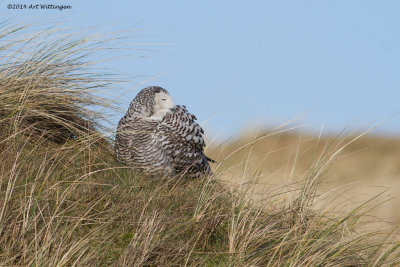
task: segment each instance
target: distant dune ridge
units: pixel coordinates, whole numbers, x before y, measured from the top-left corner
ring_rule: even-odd
[[[388,221],[395,223],[400,223],[400,168],[400,137],[391,137],[379,135],[368,134],[346,146],[331,166],[321,182],[320,194],[336,189],[339,200],[343,208],[347,209],[349,205],[353,207],[383,191],[388,190],[387,194],[394,198],[380,207],[373,210],[373,214]],[[310,167],[312,163],[316,161],[324,149],[334,151],[358,135],[344,136],[327,136],[319,137],[308,133],[304,134],[299,131],[290,131],[265,137],[255,142],[253,146],[248,145],[228,161],[234,163],[235,167],[230,169],[231,173],[242,172],[246,160],[248,160],[247,169],[249,173],[262,170],[258,182],[265,184],[259,190],[267,190],[271,187],[294,182],[302,177]],[[239,136],[221,146],[215,146],[209,149],[208,153],[219,161],[237,149],[262,136],[258,130],[258,133],[247,133]],[[242,177],[238,178],[242,182]]]

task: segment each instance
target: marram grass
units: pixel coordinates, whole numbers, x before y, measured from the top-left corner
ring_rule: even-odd
[[[110,108],[109,102],[96,96],[94,92],[108,86],[109,81],[91,73],[85,67],[90,65],[82,51],[90,51],[92,41],[85,39],[41,39],[37,37],[18,39],[18,28],[2,24],[4,34],[0,38],[1,56],[0,87],[0,265],[39,266],[391,266],[400,264],[399,247],[395,233],[384,235],[379,232],[359,233],[360,221],[368,202],[344,216],[332,216],[314,209],[316,186],[331,159],[329,153],[314,164],[303,180],[304,185],[289,204],[278,195],[267,195],[257,202],[251,199],[253,183],[239,189],[220,181],[218,171],[215,176],[193,179],[178,177],[171,179],[148,177],[129,168],[117,165],[113,155],[112,142],[100,132],[103,115],[88,108],[93,106]]]

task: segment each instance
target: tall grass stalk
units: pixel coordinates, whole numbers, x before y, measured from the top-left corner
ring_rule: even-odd
[[[216,175],[193,180],[182,176],[169,179],[149,177],[128,167],[117,165],[113,157],[112,141],[104,135],[103,122],[106,118],[100,110],[113,107],[112,102],[99,96],[103,89],[112,88],[113,81],[105,75],[91,72],[88,54],[93,53],[106,44],[101,38],[79,38],[73,35],[61,35],[52,29],[44,33],[35,35],[20,35],[28,25],[17,26],[1,23],[0,48],[0,260],[1,265],[58,266],[178,266],[343,266],[394,265],[400,263],[398,236],[393,232],[380,239],[381,232],[359,233],[359,220],[370,203],[364,204],[344,216],[331,214],[315,208],[316,189],[326,169],[337,153],[326,151],[310,168],[301,181],[304,186],[294,192],[295,197],[290,201],[283,197],[286,187],[279,193],[253,197],[259,173],[254,171],[254,179],[239,186],[221,181],[221,177],[228,168],[222,166],[241,149],[231,154],[217,167]],[[261,137],[267,138],[284,130],[277,130]],[[256,139],[243,147],[250,147],[257,143]],[[239,176],[247,174],[245,169]]]

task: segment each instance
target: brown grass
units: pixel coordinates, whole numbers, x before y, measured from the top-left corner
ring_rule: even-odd
[[[286,188],[253,197],[258,185],[255,181],[238,184],[224,182],[222,178],[233,171],[235,162],[218,169],[215,176],[193,179],[178,176],[172,179],[152,178],[115,163],[111,142],[97,128],[103,114],[88,109],[87,105],[109,106],[108,102],[100,101],[92,92],[93,87],[100,88],[108,84],[88,74],[84,57],[79,56],[87,40],[63,40],[54,43],[43,41],[30,48],[30,55],[37,55],[49,47],[44,57],[29,57],[13,61],[14,57],[23,50],[17,50],[8,57],[3,52],[3,59],[10,63],[0,69],[2,99],[0,119],[3,126],[0,136],[0,265],[65,266],[175,266],[179,265],[200,266],[330,266],[391,265],[400,263],[397,236],[381,232],[358,233],[360,221],[370,204],[364,203],[344,215],[329,214],[320,208],[316,209],[316,194],[319,183],[332,159],[332,153],[327,150],[311,163],[305,175],[297,182],[300,186],[293,191],[291,200],[285,198]],[[249,172],[247,166],[244,171],[234,171],[233,177]],[[10,47],[7,37],[3,42],[3,47]],[[19,33],[9,30],[8,35]]]
[[[375,136],[371,134],[365,134],[353,142],[350,142],[357,136],[353,134],[346,136],[317,136],[294,131],[284,131],[280,130],[268,131],[244,135],[237,138],[219,147],[211,147],[207,152],[219,162],[225,161],[219,168],[225,169],[225,179],[234,182],[240,183],[248,181],[254,172],[258,171],[258,183],[257,192],[263,192],[283,187],[298,188],[297,183],[304,178],[313,162],[317,161],[327,150],[336,151],[349,142],[332,162],[333,166],[325,174],[318,188],[318,193],[337,211],[345,212],[354,208],[360,203],[368,200],[378,194],[385,192],[375,203],[381,202],[387,199],[391,200],[373,210],[369,215],[375,217],[375,221],[381,221],[385,227],[392,226],[396,227],[400,222],[400,213],[397,207],[400,203],[400,160],[397,155],[400,151],[400,139],[395,137]],[[228,154],[262,136],[255,144],[246,146],[232,156],[226,158]],[[242,173],[246,167],[246,174],[240,176],[234,174]]]

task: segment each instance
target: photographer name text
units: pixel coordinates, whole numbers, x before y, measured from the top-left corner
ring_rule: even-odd
[[[7,9],[21,10],[27,10],[25,9],[32,10],[58,10],[60,11],[73,9],[71,5],[62,5],[42,4],[8,4],[7,7]]]

